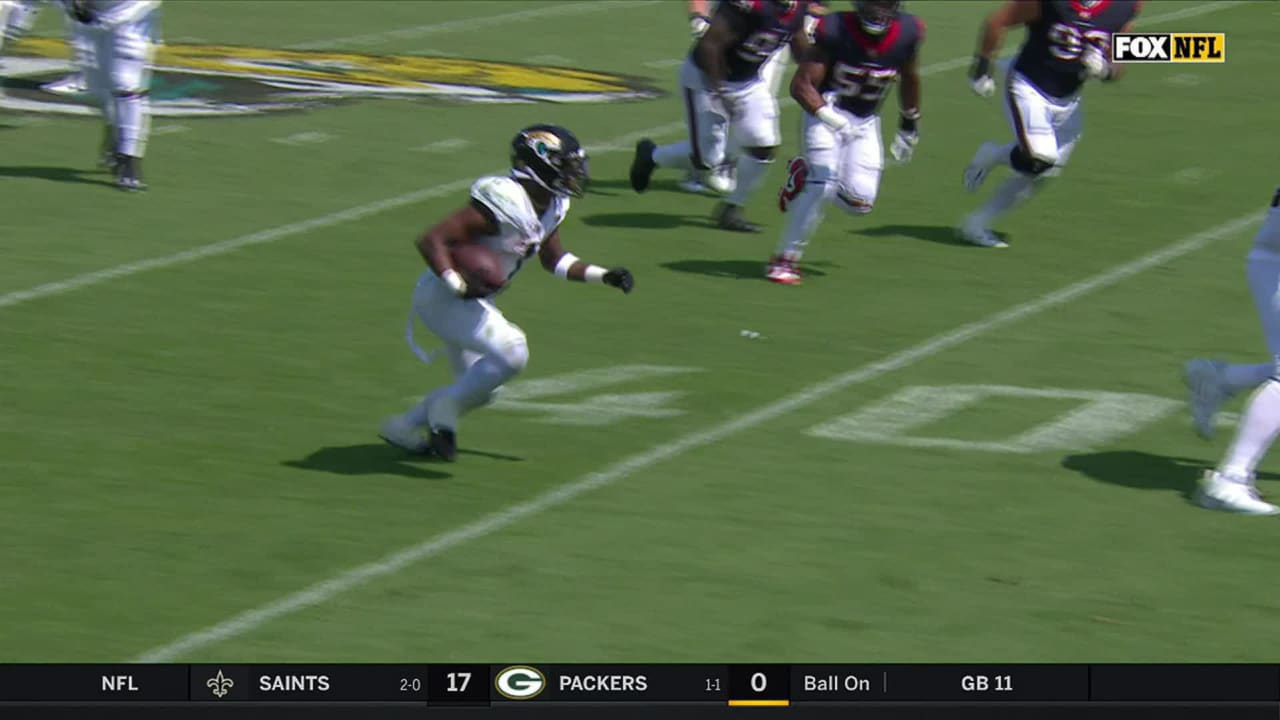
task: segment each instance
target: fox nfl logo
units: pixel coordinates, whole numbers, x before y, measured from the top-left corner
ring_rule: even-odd
[[[1225,33],[1117,33],[1112,36],[1111,47],[1111,61],[1117,63],[1225,63]]]

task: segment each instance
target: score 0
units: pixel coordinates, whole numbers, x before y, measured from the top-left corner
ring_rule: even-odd
[[[729,706],[784,707],[789,705],[790,687],[790,667],[785,665],[736,665],[730,667],[729,680]]]

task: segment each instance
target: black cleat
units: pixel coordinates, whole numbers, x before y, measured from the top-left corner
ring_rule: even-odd
[[[722,202],[717,208],[713,216],[716,223],[719,228],[735,232],[750,233],[760,233],[761,227],[746,220],[742,215],[742,207]]]
[[[430,434],[429,443],[431,452],[446,462],[455,462],[457,453],[456,436],[454,431],[442,428],[437,430],[433,428]]]
[[[141,162],[140,158],[117,153],[115,170],[117,187],[126,191],[143,191],[148,188],[142,178],[140,167]]]
[[[643,193],[648,188],[652,174],[656,166],[652,156],[656,147],[655,143],[646,138],[641,140],[636,144],[633,162],[630,168],[630,181],[633,188],[637,193]]]

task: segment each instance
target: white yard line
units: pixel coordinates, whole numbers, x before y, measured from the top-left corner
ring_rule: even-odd
[[[443,33],[454,34],[539,19],[611,11],[635,7],[644,7],[657,4],[660,0],[593,0],[589,2],[582,1],[546,6],[489,16],[472,17],[378,32],[311,41],[287,46],[286,49],[299,50],[325,49],[342,47],[357,48],[375,47],[392,41],[415,39]]]
[[[706,430],[672,440],[561,485],[526,502],[516,504],[362,566],[351,569],[309,587],[147,651],[133,662],[169,662],[198,649],[246,634],[271,621],[295,613],[473,541],[493,535],[522,520],[560,507],[583,495],[617,483],[633,475],[684,454],[759,427],[853,386],[913,365],[973,339],[1032,316],[1060,307],[1159,265],[1173,261],[1220,239],[1249,228],[1261,220],[1261,211],[1253,211],[1204,232],[1189,236],[1157,251],[1009,309],[942,334],[874,362],[845,372]]]
[[[129,277],[143,272],[170,267],[232,252],[244,248],[273,242],[300,234],[356,220],[469,188],[475,178],[470,177],[412,192],[291,224],[284,225],[168,255],[140,260],[0,295],[0,310],[34,300],[58,295],[105,282]],[[658,137],[685,127],[677,122],[629,134],[589,149],[596,153],[624,150],[638,138],[646,136]],[[1190,8],[1148,18],[1143,24],[1147,25],[1199,15],[1246,4],[1245,0],[1224,0],[1215,4]],[[920,69],[923,75],[931,75],[966,66],[971,59],[964,57],[929,64]],[[783,109],[793,108],[795,103],[785,103]],[[505,168],[494,172],[506,172]]]
[[[271,142],[286,145],[295,146],[321,144],[336,139],[334,135],[318,131],[307,131],[297,133],[284,137],[272,139]]]

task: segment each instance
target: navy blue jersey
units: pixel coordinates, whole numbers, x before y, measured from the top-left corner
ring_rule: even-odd
[[[727,22],[739,40],[725,49],[726,81],[743,82],[758,78],[762,65],[791,40],[796,33],[801,32],[808,9],[808,1],[783,2],[778,0],[722,0],[718,5],[712,22]],[[691,55],[699,68],[706,72],[707,68],[701,66],[695,46]]]
[[[901,12],[887,30],[879,35],[870,35],[863,30],[855,12],[838,12],[824,16],[815,31],[815,43],[829,61],[827,75],[819,89],[823,93],[837,93],[836,106],[860,117],[866,117],[876,113],[888,90],[896,80],[901,69],[916,58],[925,36],[925,25],[919,17]]]
[[[1084,83],[1085,74],[1081,61],[1086,44],[1097,45],[1109,59],[1111,35],[1120,30],[1137,15],[1140,0],[1040,0],[1041,18],[1027,26],[1027,36],[1013,67],[1046,95],[1059,98],[1067,97],[1077,92]]]

